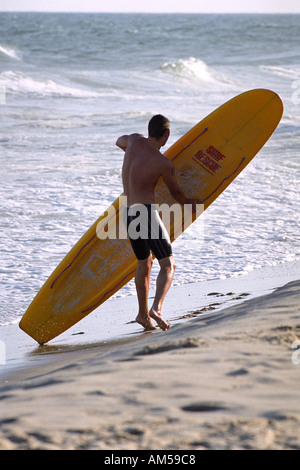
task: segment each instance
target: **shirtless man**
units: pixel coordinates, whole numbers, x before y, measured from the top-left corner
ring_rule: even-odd
[[[165,145],[170,135],[170,121],[162,115],[156,115],[151,118],[148,125],[148,139],[140,134],[123,135],[117,139],[116,145],[125,151],[122,173],[122,178],[124,190],[124,194],[127,198],[127,228],[130,241],[138,261],[135,279],[139,308],[136,321],[147,330],[154,329],[153,319],[162,330],[167,330],[171,325],[164,320],[161,312],[163,302],[173,280],[175,268],[170,239],[156,210],[154,190],[158,179],[161,175],[174,199],[181,204],[192,204],[194,211],[198,201],[186,197],[177,182],[173,162],[158,151]],[[161,232],[159,238],[151,239],[151,229],[147,238],[141,238],[131,237],[129,228],[131,222],[135,219],[140,205],[145,208],[149,222],[157,226]],[[157,278],[155,298],[152,307],[148,310],[148,296],[151,270],[153,262],[151,252],[152,250],[160,265],[160,271]]]

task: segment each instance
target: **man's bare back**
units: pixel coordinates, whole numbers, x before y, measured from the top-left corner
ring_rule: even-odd
[[[158,178],[170,168],[170,162],[168,158],[161,154],[151,141],[143,136],[136,134],[129,136],[127,148],[125,154],[122,171],[122,175],[124,190],[128,200],[128,206],[136,203],[147,204],[154,204],[155,200],[154,191]]]
[[[128,206],[138,203],[143,204],[155,204],[155,197],[154,192],[156,184],[161,175],[163,179],[173,197],[181,204],[193,204],[195,200],[187,199],[177,182],[173,163],[159,151],[160,147],[164,145],[169,135],[169,134],[164,137],[158,142],[150,137],[146,138],[139,134],[133,134],[120,137],[117,141],[117,145],[125,151],[122,172],[122,176],[124,191],[127,201]]]

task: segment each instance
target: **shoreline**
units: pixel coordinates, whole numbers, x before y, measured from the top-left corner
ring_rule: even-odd
[[[300,415],[298,384],[300,357],[295,347],[300,337],[299,306],[300,296],[300,279],[280,287],[272,293],[245,301],[239,304],[176,324],[166,332],[157,331],[115,340],[93,347],[75,350],[70,354],[50,354],[51,360],[40,357],[34,366],[14,371],[0,386],[0,398],[4,405],[1,418],[0,449],[138,449],[199,449],[300,449],[299,433]]]
[[[6,344],[6,359],[5,364],[0,365],[0,386],[7,377],[17,374],[25,368],[44,367],[45,362],[56,362],[61,355],[62,360],[73,354],[79,356],[89,354],[96,348],[106,349],[118,347],[124,343],[130,343],[142,339],[145,334],[139,325],[134,321],[137,304],[136,295],[112,298],[71,328],[42,347],[22,331],[16,323],[0,327],[0,340]],[[267,294],[282,286],[299,278],[300,268],[300,261],[294,261],[274,266],[261,268],[247,274],[234,276],[230,278],[207,281],[203,282],[172,286],[164,305],[164,317],[171,322],[171,328],[179,324],[183,324],[194,318],[202,316],[210,316],[212,313],[222,311],[227,308]],[[150,301],[155,292],[150,290]],[[157,329],[154,334],[160,333]]]
[[[19,329],[18,323],[0,326],[0,340],[5,343],[6,355],[5,364],[0,364],[0,385],[5,377],[26,367],[33,367],[45,359],[49,360],[58,354],[70,354],[74,352],[79,354],[87,349],[106,346],[117,341],[129,340],[141,337],[143,333],[142,329],[133,321],[137,307],[136,294],[122,297],[115,296],[64,333],[42,347],[26,334]],[[273,266],[260,268],[243,275],[237,275],[230,278],[205,281],[203,282],[172,286],[164,305],[164,316],[173,326],[200,315],[209,315],[214,312],[269,293],[278,287],[298,279],[300,271],[300,261],[293,261]],[[155,292],[150,288],[150,300]]]

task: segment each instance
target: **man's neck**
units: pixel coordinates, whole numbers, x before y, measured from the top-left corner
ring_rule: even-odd
[[[152,137],[148,137],[148,141],[150,144],[152,146],[158,150],[160,150],[161,146],[162,146],[160,140],[157,139]]]

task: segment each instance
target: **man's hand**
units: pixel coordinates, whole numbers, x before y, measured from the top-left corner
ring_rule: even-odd
[[[181,204],[192,204],[192,211],[194,215],[197,210],[197,204],[202,204],[201,200],[186,197],[183,190],[179,185],[176,178],[175,173],[175,169],[173,163],[170,161],[166,161],[162,174],[163,179],[169,190],[174,199]]]

